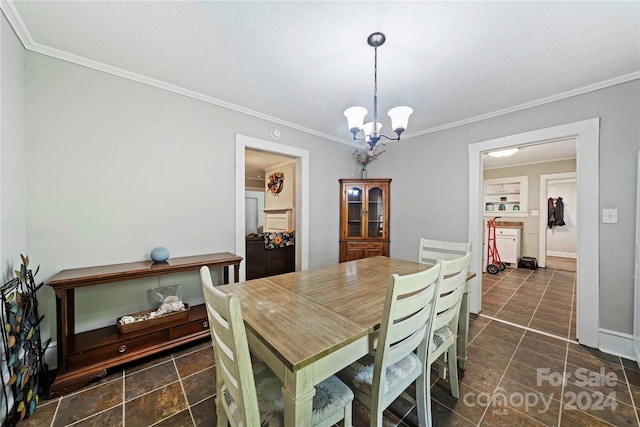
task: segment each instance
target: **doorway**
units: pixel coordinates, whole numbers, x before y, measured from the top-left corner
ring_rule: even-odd
[[[599,118],[586,120],[522,133],[471,144],[469,146],[469,240],[474,248],[482,248],[483,225],[481,211],[483,178],[482,169],[482,153],[508,147],[518,147],[571,138],[575,138],[577,146],[577,176],[579,220],[577,234],[577,252],[579,261],[577,269],[576,320],[577,333],[581,343],[587,346],[599,348],[599,271],[598,258],[599,236],[599,201],[593,194],[598,194],[599,184]],[[470,304],[472,313],[480,313],[482,309],[482,275],[478,274],[471,282]],[[472,260],[471,271],[482,271],[482,251],[477,251]]]
[[[245,155],[246,149],[251,149],[269,153],[282,155],[295,159],[295,228],[296,232],[295,257],[296,270],[308,270],[309,232],[309,154],[307,150],[242,135],[236,133],[235,202],[236,222],[235,226],[236,234],[236,243],[235,254],[244,258],[246,254],[245,223],[245,192],[246,188],[245,181]],[[241,262],[239,280],[243,282],[246,278],[246,264]]]
[[[575,172],[540,175],[540,206],[547,206],[546,215],[541,215],[539,223],[539,246],[538,261],[541,266],[553,268],[558,268],[566,266],[563,270],[576,271],[577,259],[577,221],[578,217],[577,208],[577,176]],[[548,216],[549,210],[555,208],[559,198],[561,198],[564,225],[560,226],[550,224]],[[553,208],[549,207],[550,203],[555,206]]]

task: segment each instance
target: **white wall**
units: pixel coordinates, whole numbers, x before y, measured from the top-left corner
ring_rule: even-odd
[[[577,202],[576,181],[571,182],[557,182],[549,181],[547,184],[547,196],[554,198],[562,197],[564,208],[564,219],[565,225],[560,227],[556,226],[547,229],[547,241],[546,254],[549,256],[556,256],[570,258],[576,258],[577,226]],[[540,213],[546,213],[548,209],[543,209]]]
[[[633,305],[633,269],[636,153],[640,147],[640,81],[636,80],[596,91],[513,113],[389,144],[383,157],[369,165],[370,176],[389,176],[393,178],[391,189],[391,256],[411,260],[417,257],[417,248],[420,236],[431,236],[437,239],[466,241],[468,237],[468,144],[533,130],[600,117],[600,193],[594,196],[594,203],[599,203],[599,208],[619,208],[619,223],[600,226],[599,234],[600,244],[600,327],[624,333],[632,333]]]
[[[236,133],[269,140],[273,123],[203,102],[31,52],[26,53],[26,121],[30,176],[27,191],[28,246],[32,258],[40,264],[42,280],[48,280],[62,269],[135,261],[147,259],[152,248],[161,245],[169,249],[172,257],[224,251],[234,252],[236,220],[244,225],[244,218],[236,218],[234,175]],[[310,236],[309,259],[311,268],[336,263],[338,259],[339,179],[352,170],[351,147],[277,125],[282,134],[278,142],[310,150]],[[80,289],[76,292],[78,330],[114,324],[117,316],[147,308],[145,289],[159,285],[156,279],[140,280]],[[194,303],[202,300],[198,273],[161,276],[160,284],[182,283],[185,300]],[[46,296],[40,304],[48,311],[43,335],[55,334],[55,312],[53,291],[46,286]]]
[[[0,262],[1,268],[0,279],[4,283],[15,276],[13,271],[20,265],[20,254],[27,254],[26,198],[27,188],[27,154],[25,150],[24,99],[24,72],[25,52],[23,47],[4,15],[0,13],[0,61],[1,65],[0,72],[0,232]]]
[[[295,201],[296,187],[295,189],[296,179],[296,165],[294,161],[272,168],[265,170],[265,208],[270,209],[278,209],[291,208],[296,206]],[[278,171],[284,172],[284,180],[282,190],[280,193],[276,194],[270,193],[267,186],[269,176]]]

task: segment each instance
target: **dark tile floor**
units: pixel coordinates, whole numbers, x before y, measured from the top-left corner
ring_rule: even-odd
[[[434,426],[640,426],[640,370],[635,362],[584,347],[566,340],[558,339],[481,316],[471,315],[469,357],[466,370],[460,372],[460,399],[451,398],[448,380],[439,380],[432,370],[432,410]],[[77,392],[41,403],[32,417],[17,426],[59,427],[70,426],[144,427],[151,426],[215,426],[214,406],[215,384],[214,360],[210,342],[206,341],[140,363],[114,370],[106,377]],[[386,412],[385,425],[418,426],[415,406],[400,398]],[[368,426],[368,412],[358,404],[354,406],[354,427]],[[539,270],[537,282],[543,283],[553,272]],[[524,274],[511,271],[509,277]]]
[[[482,281],[483,292],[482,299],[482,315],[487,316],[572,340],[576,341],[576,325],[575,294],[576,272],[550,269],[541,269],[533,270],[508,268],[495,275],[484,273]]]

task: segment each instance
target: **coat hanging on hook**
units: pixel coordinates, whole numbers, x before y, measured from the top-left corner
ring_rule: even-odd
[[[551,228],[554,226],[562,226],[566,225],[564,218],[564,206],[563,201],[561,196],[556,199],[550,197],[548,200],[548,227]]]

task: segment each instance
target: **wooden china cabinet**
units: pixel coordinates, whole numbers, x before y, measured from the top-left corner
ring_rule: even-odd
[[[340,254],[339,261],[344,262],[374,256],[389,256],[389,229],[390,185],[391,179],[340,179]]]

